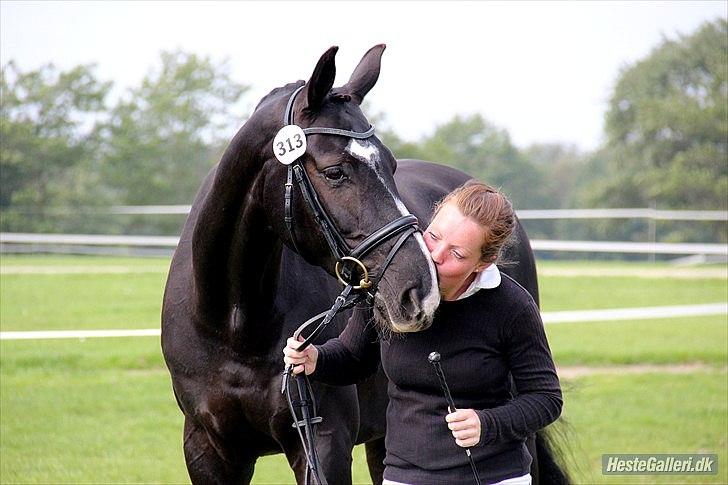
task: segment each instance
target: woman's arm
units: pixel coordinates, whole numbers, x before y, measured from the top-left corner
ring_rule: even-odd
[[[536,304],[532,302],[515,317],[505,332],[506,346],[506,357],[518,395],[506,404],[495,408],[476,411],[481,422],[481,433],[479,445],[503,441],[522,440],[556,420],[560,415],[563,403],[561,390],[542,321]]]
[[[356,306],[350,319],[341,335],[307,351],[307,358],[300,360],[296,359],[300,354],[290,351],[291,342],[283,352],[292,363],[297,361],[306,364],[306,371],[314,379],[320,382],[333,385],[345,385],[354,384],[368,377],[376,371],[380,360],[379,351],[378,335],[374,326],[372,313],[370,309]]]

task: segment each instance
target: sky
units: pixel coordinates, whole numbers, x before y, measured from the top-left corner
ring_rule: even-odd
[[[564,143],[586,151],[597,148],[603,141],[603,120],[611,92],[621,70],[649,54],[662,40],[692,33],[704,22],[728,16],[728,1],[644,1],[498,2],[386,1],[154,2],[61,2],[57,1],[29,2],[0,0],[0,61],[4,65],[12,59],[25,71],[50,62],[65,70],[80,64],[96,63],[96,75],[117,85],[116,95],[137,84],[158,61],[160,51],[179,49],[228,61],[234,80],[251,86],[241,111],[247,112],[272,88],[300,79],[308,79],[320,55],[331,45],[338,45],[336,85],[344,84],[363,54],[374,44],[386,43],[379,81],[366,98],[372,113],[385,113],[385,123],[403,138],[415,142],[455,116],[479,113],[499,128],[507,130],[516,146],[525,147],[534,143]]]

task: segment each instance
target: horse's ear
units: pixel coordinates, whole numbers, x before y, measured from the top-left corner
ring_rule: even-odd
[[[352,74],[347,84],[336,91],[351,95],[352,99],[360,105],[366,95],[377,82],[380,71],[382,54],[386,47],[386,44],[380,44],[373,47],[365,54]]]
[[[338,46],[331,46],[320,58],[307,85],[307,109],[315,111],[320,107],[333,85],[335,78],[336,71],[335,62],[335,56],[338,50]]]

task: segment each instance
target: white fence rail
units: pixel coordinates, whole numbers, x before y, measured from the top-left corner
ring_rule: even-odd
[[[165,215],[188,214],[191,209],[191,205],[151,205],[147,206],[114,206],[109,209],[109,213],[113,214],[136,215]]]
[[[612,208],[608,209],[569,209],[547,210],[518,210],[517,214],[520,220],[535,219],[625,219],[640,218],[656,220],[691,221],[717,221],[728,222],[728,211],[701,211],[679,210],[659,210],[647,208],[643,209],[627,209]]]
[[[558,240],[540,240],[536,239],[531,241],[532,248],[537,251],[620,253],[691,255],[699,254],[708,255],[728,256],[728,244],[670,243],[659,243],[616,241],[580,241]],[[171,236],[167,237],[159,236],[123,236],[101,235],[65,234],[0,233],[0,245],[53,245],[76,246],[114,246],[175,248],[180,238]],[[4,252],[12,248],[3,246]]]
[[[707,221],[728,222],[728,211],[657,210],[650,208],[610,208],[600,209],[519,210],[518,217],[523,220],[590,219],[629,219],[640,218],[650,220],[650,242],[555,240],[531,239],[531,247],[538,251],[643,254],[655,255],[659,254],[728,258],[728,245],[700,243],[655,243],[655,221]],[[5,252],[53,252],[56,245],[65,248],[65,252],[78,252],[99,253],[129,248],[148,254],[157,254],[174,248],[178,243],[178,237],[168,236],[92,235],[84,234],[56,234],[0,233],[0,249]],[[77,213],[121,214],[126,215],[184,215],[189,213],[191,205],[149,205],[145,206],[117,206],[101,208],[78,208]],[[64,213],[73,214],[73,209],[65,208]]]
[[[16,233],[0,233],[0,243],[5,244],[45,244],[91,246],[127,246],[150,247],[176,247],[180,238],[173,236],[143,236],[109,235],[67,234]]]
[[[554,219],[629,219],[636,218],[658,220],[689,221],[717,221],[728,222],[728,211],[712,210],[660,210],[649,208],[598,208],[594,209],[559,209],[537,210],[517,210],[518,217],[523,220]],[[117,206],[96,208],[92,207],[72,208],[52,208],[47,211],[50,213],[66,215],[93,213],[104,214],[133,215],[187,215],[191,209],[190,205],[125,205]]]
[[[699,316],[728,315],[728,303],[632,308],[544,312],[540,313],[545,324],[569,323],[582,323],[628,321],[647,319],[658,319]],[[159,328],[141,329],[83,330],[24,331],[0,331],[0,340],[66,339],[71,338],[79,339],[92,338],[158,336],[162,333]]]
[[[728,256],[728,245],[722,244],[680,243],[661,243],[614,241],[585,241],[553,240],[531,240],[532,249],[538,251],[590,252],[611,253],[663,254],[684,255],[696,255],[694,254]]]

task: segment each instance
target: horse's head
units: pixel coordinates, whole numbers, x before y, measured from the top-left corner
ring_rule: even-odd
[[[334,89],[336,47],[332,47],[321,56],[308,83],[300,82],[275,90],[260,103],[253,117],[264,120],[270,142],[265,151],[263,202],[269,224],[285,243],[311,263],[324,268],[333,275],[338,259],[311,207],[295,180],[296,173],[274,155],[277,148],[283,153],[300,145],[300,138],[285,138],[285,145],[274,145],[272,136],[285,125],[284,115],[288,108],[293,123],[301,128],[330,128],[345,130],[349,134],[313,133],[304,136],[305,150],[295,163],[304,171],[300,175],[306,176],[325,214],[347,251],[355,249],[369,236],[390,222],[404,219],[409,212],[399,198],[393,175],[396,169],[396,160],[388,148],[375,136],[365,136],[371,126],[359,107],[363,99],[377,81],[384,45],[377,45],[367,52],[345,85]],[[360,259],[367,270],[377,274],[386,266],[374,297],[375,315],[382,325],[396,332],[421,330],[428,327],[440,300],[436,272],[421,234],[417,232],[405,239],[387,267],[385,263],[399,237],[381,239]],[[294,180],[288,213],[285,208],[285,185],[292,171]],[[349,266],[357,279],[363,275],[356,264]],[[292,222],[286,225],[286,215],[292,216]]]

